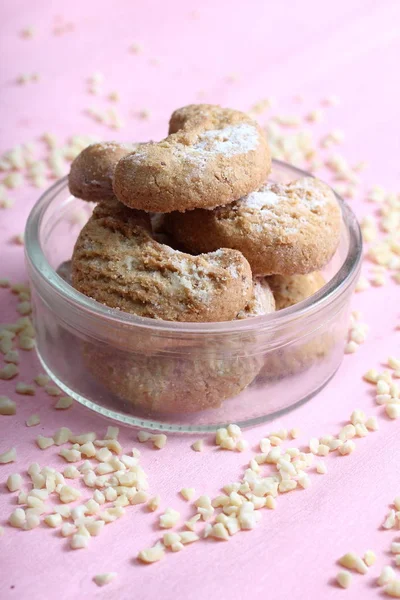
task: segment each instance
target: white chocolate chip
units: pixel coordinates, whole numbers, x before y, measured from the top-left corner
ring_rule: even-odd
[[[396,576],[394,570],[389,566],[384,566],[382,569],[377,581],[378,586],[383,586],[387,585],[390,581],[394,580]]]

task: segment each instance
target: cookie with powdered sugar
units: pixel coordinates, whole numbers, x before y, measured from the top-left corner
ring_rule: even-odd
[[[72,259],[72,284],[78,291],[108,306],[141,316],[170,321],[209,322],[226,321],[234,319],[252,297],[253,289],[251,269],[245,257],[237,250],[221,249],[211,253],[195,256],[181,252],[156,241],[152,234],[149,214],[129,209],[117,201],[112,200],[97,205],[91,217],[80,233],[74,248]]]
[[[172,211],[184,211],[196,208],[212,208],[232,202],[258,188],[270,173],[271,161],[270,152],[263,132],[257,123],[242,112],[211,105],[190,105],[174,112],[171,118],[169,136],[160,142],[141,144],[136,150],[119,161],[115,171],[113,185],[116,197],[127,206],[151,212],[168,213]]]
[[[112,180],[116,165],[120,159],[134,150],[138,144],[123,144],[115,142],[102,142],[93,144],[84,149],[72,162],[68,179],[69,188],[72,195],[83,200],[95,202],[104,201],[108,199],[113,199],[114,195],[112,184]]]
[[[332,190],[322,182],[311,177],[297,180],[287,184],[267,182],[259,189],[228,205],[211,210],[195,210],[184,213],[177,212],[166,216],[166,225],[173,236],[191,252],[210,252],[222,246],[240,250],[249,262],[254,276],[302,274],[318,270],[325,266],[333,256],[339,244],[341,228],[341,208]]]

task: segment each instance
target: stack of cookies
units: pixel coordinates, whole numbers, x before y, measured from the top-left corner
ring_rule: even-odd
[[[291,306],[316,292],[325,283],[320,271],[332,257],[339,243],[341,224],[341,209],[331,189],[317,179],[305,178],[283,184],[267,180],[272,166],[268,143],[261,127],[244,113],[211,105],[191,105],[175,111],[170,120],[168,137],[160,142],[125,145],[110,142],[89,146],[72,163],[68,186],[74,196],[97,204],[91,217],[80,233],[72,257],[72,285],[82,293],[108,306],[143,317],[182,322],[220,322],[263,315]],[[242,347],[236,352],[223,348],[213,339],[205,349],[185,347],[184,352],[165,350],[151,332],[142,337],[137,333],[133,352],[121,339],[118,348],[85,343],[82,357],[91,375],[114,395],[147,414],[192,412],[218,407],[224,399],[237,395],[261,373],[279,371],[304,362],[298,352],[284,361],[279,353],[267,358]],[[313,358],[321,350],[313,345],[304,349]]]
[[[332,257],[339,243],[341,223],[341,210],[331,189],[314,178],[303,178],[284,185],[267,180],[272,164],[266,137],[257,123],[244,113],[211,105],[190,105],[174,112],[170,120],[168,137],[160,142],[125,145],[110,142],[89,146],[73,162],[69,177],[70,192],[76,197],[98,203],[90,219],[79,235],[72,258],[72,284],[79,291],[108,306],[141,316],[172,321],[215,322],[260,315],[290,306],[316,292],[325,282],[319,272]]]

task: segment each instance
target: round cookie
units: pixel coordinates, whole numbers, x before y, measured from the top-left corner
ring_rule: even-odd
[[[247,261],[240,252],[229,249],[221,249],[209,254],[194,256],[175,250],[154,240],[152,236],[149,214],[129,209],[116,201],[97,204],[91,217],[79,235],[72,255],[72,285],[80,292],[108,306],[141,316],[172,321],[209,322],[232,320],[250,299],[253,291],[251,270]]]
[[[238,313],[237,318],[239,320],[257,316],[261,316],[275,311],[275,299],[270,286],[266,278],[264,279],[253,279],[253,295],[252,297],[243,310]]]
[[[307,274],[285,275],[276,275],[266,278],[275,298],[276,310],[280,310],[294,305],[304,300],[314,294],[326,284],[325,280],[320,272],[314,272]]]
[[[143,144],[118,162],[115,172],[113,184],[116,197],[123,203],[132,208],[153,212],[168,213],[172,211],[184,211],[196,208],[213,208],[236,200],[260,186],[270,171],[270,152],[264,134],[259,125],[244,113],[211,105],[191,105],[175,111],[171,118],[169,136],[160,142]]]
[[[208,211],[199,209],[183,213],[177,212],[166,216],[166,225],[174,237],[191,252],[209,252],[221,247],[228,247],[240,250],[249,261],[254,275],[259,276],[277,274],[287,275],[308,273],[322,268],[331,258],[339,245],[341,225],[341,209],[332,190],[325,183],[313,178],[303,178],[287,184],[266,183],[258,190],[231,204]]]
[[[83,360],[93,378],[121,400],[148,415],[164,413],[191,413],[219,407],[223,400],[236,396],[253,381],[261,367],[261,359],[254,357],[215,358],[212,354],[208,357],[188,351],[186,358],[157,355],[153,356],[131,355],[128,359],[127,355],[96,346],[85,344]]]
[[[119,160],[134,150],[138,144],[122,144],[114,142],[102,142],[93,144],[84,149],[72,162],[68,179],[69,189],[72,195],[83,200],[95,202],[103,201],[114,198],[112,184],[112,180],[116,165]]]

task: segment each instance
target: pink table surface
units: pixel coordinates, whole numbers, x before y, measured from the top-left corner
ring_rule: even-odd
[[[62,140],[75,132],[127,140],[163,137],[168,116],[175,107],[200,100],[246,109],[264,96],[276,96],[280,113],[300,114],[317,107],[325,96],[337,93],[342,103],[326,111],[325,121],[314,129],[319,132],[341,127],[347,134],[343,152],[350,161],[368,160],[369,168],[363,175],[363,190],[377,182],[394,191],[399,182],[399,106],[400,4],[395,1],[356,0],[287,2],[187,1],[108,2],[104,0],[59,2],[13,0],[2,7],[0,140],[4,150],[51,130]],[[140,566],[135,559],[138,551],[159,539],[155,516],[140,508],[130,507],[126,516],[110,526],[84,551],[71,551],[57,533],[44,526],[28,533],[5,526],[15,502],[3,484],[10,472],[23,471],[31,461],[62,466],[55,450],[40,451],[33,441],[39,433],[50,435],[63,424],[78,432],[94,430],[101,435],[107,423],[78,405],[61,414],[52,408],[53,400],[40,391],[33,398],[15,395],[15,382],[1,383],[1,391],[18,401],[16,417],[0,417],[0,452],[15,444],[18,462],[0,467],[0,523],[6,527],[0,542],[0,599],[5,599],[142,598],[240,599],[244,597],[285,599],[370,599],[382,596],[374,581],[382,565],[392,563],[388,551],[394,534],[379,529],[394,495],[400,494],[400,450],[398,422],[387,420],[361,375],[370,367],[382,368],[382,360],[399,353],[399,288],[389,282],[384,288],[372,289],[356,296],[352,305],[361,311],[371,328],[366,342],[355,355],[346,356],[337,375],[316,399],[276,421],[244,432],[252,448],[266,432],[282,427],[300,427],[300,445],[313,436],[337,431],[356,406],[380,417],[380,430],[357,443],[357,450],[349,457],[328,456],[328,475],[314,475],[312,488],[280,497],[277,511],[264,511],[261,525],[252,532],[239,533],[227,543],[203,541],[150,567]],[[163,507],[172,506],[188,517],[191,508],[177,495],[181,486],[194,486],[199,493],[216,494],[223,484],[238,479],[252,454],[219,453],[210,441],[202,455],[189,449],[194,437],[171,436],[162,452],[142,446],[144,468],[149,472],[151,491],[161,495]],[[21,230],[39,191],[26,186],[9,194],[16,200],[14,209],[0,211],[1,262],[0,275],[20,282],[24,277],[23,249],[10,241]],[[106,100],[88,95],[86,80],[95,70],[105,73],[104,90],[121,92],[118,109],[128,123],[120,132],[112,132],[83,113],[89,105],[106,107]],[[352,587],[345,592],[334,585],[338,556],[352,549],[361,553],[371,547],[379,557],[369,576],[355,576]],[[15,298],[6,290],[0,290],[2,322],[15,321]],[[29,382],[40,370],[34,353],[24,353],[20,379]],[[118,578],[106,588],[97,588],[91,577],[103,571],[118,571]],[[137,445],[135,430],[121,427],[120,441],[128,448]],[[74,30],[57,37],[52,32],[57,18],[74,24]],[[14,84],[17,75],[34,72],[40,74],[40,81],[22,86]],[[374,210],[361,196],[351,202],[359,216]],[[25,418],[35,412],[40,413],[41,425],[32,429],[25,426]],[[27,41],[17,34],[27,26],[35,27],[35,36]],[[150,110],[150,119],[138,120],[133,114],[143,109]],[[134,41],[144,46],[137,56],[127,50]],[[295,94],[304,94],[304,104],[293,103]]]

